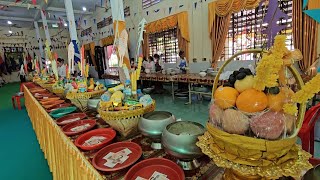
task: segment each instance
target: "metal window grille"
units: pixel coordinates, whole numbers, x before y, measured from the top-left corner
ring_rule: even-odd
[[[143,9],[149,8],[150,7],[156,4],[161,2],[163,0],[142,0],[142,5]]]
[[[125,9],[124,7],[124,17],[126,17],[130,16],[130,7],[128,5]]]
[[[163,61],[163,62],[170,63],[176,63],[179,56],[178,55],[178,43],[177,32],[177,28],[173,28],[168,30],[151,34],[149,34],[149,55],[152,56],[157,53]]]
[[[263,48],[268,40],[266,35],[261,35],[261,31],[267,28],[268,24],[262,24],[263,18],[266,14],[268,9],[267,5],[262,8],[257,7],[256,9],[250,10],[244,10],[237,13],[233,13],[231,18],[229,30],[226,40],[225,45],[224,51],[219,59],[222,61],[226,60],[236,53],[243,50],[257,48]],[[279,33],[287,36],[286,44],[288,49],[291,50],[293,49],[292,23],[292,0],[278,0],[280,9],[288,15],[288,20],[280,19],[277,23],[280,25],[286,25],[286,28]],[[255,56],[252,54],[247,54],[238,57],[237,60],[255,60]]]

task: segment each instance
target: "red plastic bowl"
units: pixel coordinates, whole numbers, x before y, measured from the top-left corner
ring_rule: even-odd
[[[162,158],[149,158],[151,159],[144,160],[140,162],[135,165],[129,170],[125,176],[125,180],[133,180],[137,178],[139,176],[146,179],[149,179],[155,171],[167,175],[168,180],[169,179],[176,180],[184,180],[185,178],[184,172],[180,166],[179,166],[175,163],[169,160]]]
[[[138,161],[142,154],[142,149],[138,144],[131,142],[119,142],[107,146],[96,153],[92,161],[93,166],[97,169],[101,171],[107,172],[111,172],[120,170],[130,166],[136,162],[137,161]],[[117,164],[114,168],[110,168],[104,165],[107,161],[104,159],[102,158],[105,157],[108,153],[113,152],[115,153],[124,149],[127,148],[132,152],[127,160],[121,164]]]
[[[46,110],[48,113],[52,112],[52,111],[57,109],[71,106],[71,104],[69,103],[62,103],[64,104],[59,104],[52,107]]]
[[[88,116],[84,113],[74,113],[67,115],[57,119],[56,122],[58,125],[63,126],[74,122],[65,122],[66,120],[75,119],[73,118],[78,118],[80,119],[76,121],[78,121],[83,119],[87,117]]]
[[[91,129],[96,125],[96,121],[94,120],[79,120],[81,121],[77,121],[66,125],[62,127],[62,131],[68,136],[73,136],[79,134],[80,134],[87,131]],[[78,126],[85,125],[85,124],[89,124],[90,126],[83,130],[79,131],[71,131],[71,129]]]
[[[81,135],[75,140],[75,145],[83,150],[94,150],[99,149],[110,143],[115,137],[116,136],[116,132],[111,128],[102,128],[98,129],[92,130]],[[106,139],[99,144],[94,145],[90,146],[83,146],[86,140],[90,139],[93,136],[102,136],[106,138]]]

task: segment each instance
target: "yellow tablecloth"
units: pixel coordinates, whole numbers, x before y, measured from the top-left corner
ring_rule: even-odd
[[[68,180],[72,179],[79,180],[89,180],[104,179],[99,173],[90,163],[67,136],[63,133],[61,129],[54,121],[49,115],[42,107],[39,102],[35,99],[28,89],[26,87],[24,88],[25,104],[26,108],[34,129],[41,148],[47,160],[54,179],[63,180]]]

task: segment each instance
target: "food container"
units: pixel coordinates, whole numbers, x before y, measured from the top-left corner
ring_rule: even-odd
[[[200,148],[195,144],[198,140],[198,136],[203,135],[205,131],[204,127],[200,124],[195,122],[187,121],[178,121],[167,125],[162,134],[162,144],[166,152],[171,155],[179,159],[178,164],[185,170],[190,170],[199,167],[201,164],[195,160],[203,155],[203,154]]]
[[[175,119],[172,113],[164,111],[153,111],[155,112],[148,113],[142,116],[140,120],[139,119],[138,127],[139,131],[145,136],[150,137],[153,141],[153,142],[151,146],[153,149],[162,149],[161,142],[161,135],[166,126],[171,123],[175,122]]]

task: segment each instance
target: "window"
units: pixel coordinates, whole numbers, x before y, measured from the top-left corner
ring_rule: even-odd
[[[163,61],[163,62],[170,63],[176,63],[177,60],[179,56],[178,55],[178,49],[179,51],[178,45],[177,32],[177,28],[173,28],[168,30],[152,34],[149,34],[149,48],[150,56],[152,56],[155,54],[159,54]]]
[[[229,30],[225,44],[224,51],[219,59],[223,61],[226,60],[236,53],[243,50],[257,48],[263,48],[268,39],[266,35],[261,35],[261,31],[267,28],[267,24],[262,24],[264,15],[267,13],[267,6],[262,6],[262,8],[258,8],[251,10],[244,10],[240,12],[232,14]],[[286,25],[286,28],[279,33],[287,35],[287,39],[286,43],[289,50],[293,49],[292,23],[292,0],[278,0],[280,9],[288,15],[288,20],[281,19],[277,22],[282,25]],[[238,60],[254,60],[255,58],[254,54],[246,54],[238,57],[237,61]]]
[[[124,7],[124,17],[126,17],[130,16],[130,7],[128,5],[125,9]]]
[[[142,5],[143,9],[149,8],[150,7],[156,4],[161,2],[163,0],[142,0]]]

